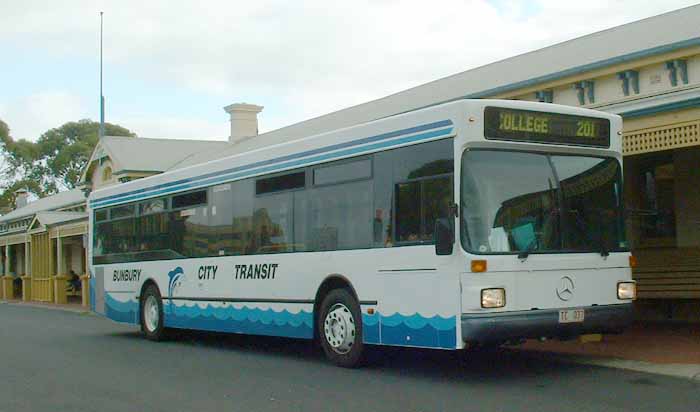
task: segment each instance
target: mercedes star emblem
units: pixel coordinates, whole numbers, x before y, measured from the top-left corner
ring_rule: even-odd
[[[572,298],[574,293],[575,287],[573,280],[568,276],[564,276],[559,280],[559,284],[556,289],[556,293],[559,299],[563,301],[568,301]]]

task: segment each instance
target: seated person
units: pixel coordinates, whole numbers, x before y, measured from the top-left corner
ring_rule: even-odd
[[[82,287],[81,281],[78,275],[72,270],[71,270],[68,276],[67,284],[69,288],[77,292],[81,290],[81,285]]]
[[[22,279],[18,276],[16,276],[13,280],[13,285],[14,295],[17,296],[21,296],[22,292]]]

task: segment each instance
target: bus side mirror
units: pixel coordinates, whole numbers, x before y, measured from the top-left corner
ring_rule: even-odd
[[[452,228],[448,219],[442,218],[436,219],[434,232],[435,250],[437,255],[451,255],[453,251],[454,235]]]

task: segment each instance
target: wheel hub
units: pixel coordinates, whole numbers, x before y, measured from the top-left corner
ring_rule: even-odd
[[[354,319],[350,310],[343,304],[337,302],[329,311],[324,321],[324,326],[325,338],[332,349],[339,354],[344,354],[349,352],[355,340],[356,331]]]
[[[159,321],[159,316],[158,303],[155,296],[151,295],[147,297],[144,307],[144,321],[146,327],[149,332],[155,332],[157,329]]]

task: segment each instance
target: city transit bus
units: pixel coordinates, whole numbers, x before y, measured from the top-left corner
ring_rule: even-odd
[[[344,367],[360,363],[366,345],[391,345],[458,350],[474,345],[500,344],[530,338],[571,338],[586,333],[617,333],[630,323],[636,290],[630,267],[631,259],[623,225],[621,117],[605,113],[551,104],[495,100],[460,100],[260,149],[98,190],[90,194],[90,267],[93,310],[117,322],[139,325],[147,339],[162,340],[172,328],[317,339],[330,361]]]

